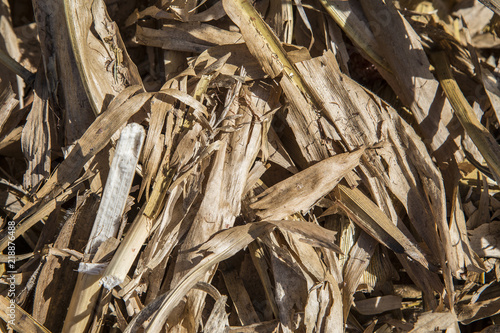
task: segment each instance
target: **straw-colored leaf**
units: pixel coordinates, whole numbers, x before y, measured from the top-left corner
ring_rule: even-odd
[[[14,302],[11,302],[12,299],[10,299],[2,295],[0,298],[0,317],[7,323],[9,323],[9,327],[19,332],[49,333],[51,332],[28,313],[20,307]]]
[[[343,290],[342,297],[344,322],[346,321],[354,299],[354,295],[363,276],[363,272],[365,272],[376,249],[377,241],[364,232],[361,232],[358,238],[350,250],[348,259],[344,265],[343,279],[345,284]]]
[[[147,306],[129,325],[126,332],[130,332],[134,330],[153,314],[152,320],[148,326],[148,330],[154,332],[160,328],[166,320],[169,314],[177,303],[203,276],[207,270],[217,263],[232,256],[245,247],[253,240],[271,231],[276,227],[302,235],[312,239],[320,237],[319,226],[312,227],[305,223],[300,226],[292,221],[264,221],[247,224],[247,225],[234,227],[218,233],[211,239],[195,250],[197,265],[188,271],[186,273],[177,285],[173,286],[169,293],[161,296]]]
[[[240,127],[240,130],[222,135],[224,142],[215,154],[211,171],[207,182],[206,193],[197,211],[192,225],[181,248],[182,253],[178,257],[171,286],[175,285],[188,269],[193,266],[193,253],[187,252],[201,243],[220,230],[232,227],[241,209],[241,199],[235,201],[235,198],[243,198],[247,178],[261,145],[262,135],[262,124],[255,122],[254,118],[260,117],[272,107],[268,105],[267,97],[270,93],[265,86],[256,85],[247,91],[239,89],[240,85],[237,84],[234,92],[236,96],[244,97],[248,103],[242,104],[235,97],[228,106],[227,118],[221,123],[225,126]],[[201,315],[203,294],[194,293],[188,299],[189,308],[186,316],[192,316],[196,324]],[[208,283],[211,273],[207,273],[206,279]],[[228,117],[242,115],[234,119]]]
[[[499,4],[498,0],[481,0],[480,2],[489,8],[496,13],[500,15],[500,2]]]
[[[138,43],[149,46],[153,46],[169,50],[201,53],[211,47],[216,45],[233,44],[241,41],[241,34],[217,28],[211,25],[195,23],[172,24],[163,25],[161,30],[152,29],[144,27],[137,26],[136,37]]]
[[[351,40],[375,63],[384,69],[389,70],[389,67],[382,54],[382,50],[375,39],[375,37],[370,29],[369,22],[363,13],[360,5],[356,2],[349,1],[339,2],[324,0],[320,0],[321,3],[325,8],[327,12],[344,31]]]
[[[129,57],[118,30],[118,26],[109,18],[104,1],[96,1],[89,3],[82,1],[64,1],[65,14],[72,47],[79,72],[92,107],[96,114],[103,112],[109,102],[109,96],[115,96],[129,85],[142,85],[142,81],[135,65]],[[78,20],[73,19],[78,16]]]
[[[44,178],[47,178],[50,173],[50,164],[52,140],[53,126],[53,119],[51,119],[49,111],[49,94],[47,84],[40,75],[35,82],[35,95],[31,110],[27,118],[27,124],[24,126],[21,140],[23,152],[28,162],[28,171],[25,175],[23,184],[26,189],[36,189]]]
[[[19,45],[19,41],[14,28],[11,6],[8,1],[2,0],[0,7],[0,19],[2,23],[0,27],[0,36],[2,36],[0,43],[0,48],[2,51],[0,57],[0,63],[7,61],[15,67],[9,67],[12,69],[16,69],[14,71],[8,70],[9,66],[1,65],[0,76],[0,81],[4,84],[10,84],[15,90],[20,100],[21,107],[24,106],[24,91],[25,85],[24,78],[30,86],[32,83],[33,74],[26,69],[19,63],[21,60],[22,56]],[[17,71],[19,76],[14,75]],[[10,62],[8,58],[13,59]]]
[[[78,251],[82,251],[84,248],[92,227],[88,221],[94,221],[98,207],[98,196],[92,193],[88,193],[80,199],[81,203],[76,208],[74,213],[63,226],[59,235],[54,243],[54,248],[50,249],[39,275],[39,279],[34,296],[34,301],[33,316],[38,320],[42,322],[53,332],[57,332],[62,330],[63,322],[59,319],[65,316],[71,299],[66,296],[72,293],[76,283],[78,263],[73,261],[69,258],[62,258],[51,254],[53,249],[62,249],[66,248]]]
[[[424,144],[414,131],[393,109],[341,72],[332,54],[328,51],[322,57],[298,63],[297,66],[302,76],[313,89],[318,99],[322,103],[325,117],[335,124],[335,131],[341,134],[341,138],[331,137],[334,142],[339,140],[350,149],[355,149],[361,145],[372,146],[384,142],[390,144],[381,144],[379,149],[369,150],[365,153],[366,158],[361,161],[360,168],[370,179],[368,185],[379,206],[395,225],[398,219],[395,213],[394,204],[389,196],[389,192],[396,196],[405,207],[411,221],[417,228],[418,232],[425,240],[428,246],[436,250],[434,252],[443,267],[452,267],[455,271],[456,264],[450,251],[451,247],[445,213],[445,195],[442,177],[432,161]],[[448,288],[452,288],[450,271],[446,270]],[[431,221],[436,221],[438,228],[443,231],[437,236],[435,226]],[[324,128],[334,129],[325,120]],[[376,124],[381,124],[382,132],[377,129]],[[377,175],[373,180],[371,175]]]
[[[48,89],[51,97],[59,102],[64,116],[64,145],[68,146],[74,143],[85,131],[95,118],[94,113],[87,97],[73,53],[64,10],[63,2],[58,0],[51,0],[49,1],[38,2],[33,4],[39,35],[40,43],[44,56],[42,60],[47,72]],[[61,86],[59,82],[65,82]]]
[[[251,205],[251,208],[257,210],[256,214],[262,219],[280,219],[301,211],[306,211],[315,203],[325,195],[329,193],[348,171],[352,170],[359,162],[360,158],[364,152],[364,148],[355,152],[346,154],[340,154],[320,162],[275,185],[264,192],[257,197],[257,201]]]
[[[7,84],[2,87],[0,95],[0,133],[2,133],[2,130],[15,107],[18,105],[19,101],[15,97],[15,95],[10,84]]]
[[[416,244],[406,237],[375,204],[367,199],[358,189],[349,189],[348,187],[338,184],[336,194],[339,207],[357,224],[367,233],[392,250],[397,253],[405,253],[424,266],[430,268],[430,264]]]
[[[437,312],[431,313],[429,312],[421,314],[414,325],[414,328],[409,332],[416,333],[420,333],[432,331],[437,330],[445,330],[449,328],[457,322],[457,317],[455,313],[446,311],[447,312]]]
[[[466,99],[452,75],[447,57],[444,51],[439,51],[432,54],[436,68],[436,72],[442,86],[461,124],[481,153],[498,183],[500,182],[500,147],[491,134],[480,122],[477,118],[472,108]]]
[[[468,304],[460,308],[457,316],[459,321],[464,324],[468,324],[475,321],[492,316],[500,312],[500,297],[493,297],[487,299],[483,301],[479,301],[471,304]]]
[[[500,121],[500,84],[498,78],[493,75],[487,68],[481,66],[482,81],[484,87],[496,116],[497,120]]]
[[[452,158],[459,146],[459,142],[456,137],[458,133],[451,125],[453,121],[453,115],[450,103],[439,94],[439,83],[433,76],[429,68],[430,64],[421,42],[409,22],[398,12],[393,4],[387,4],[379,0],[361,3],[365,14],[377,43],[380,54],[388,63],[391,74],[383,74],[404,104],[409,108],[418,124],[423,137],[428,141],[432,151],[440,164]],[[387,38],[388,32],[394,32],[394,37]]]

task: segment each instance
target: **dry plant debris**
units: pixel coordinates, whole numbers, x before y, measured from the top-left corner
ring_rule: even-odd
[[[123,0],[0,1],[0,331],[35,332],[429,332],[498,332],[500,323],[500,68],[500,3],[496,0],[342,0]]]

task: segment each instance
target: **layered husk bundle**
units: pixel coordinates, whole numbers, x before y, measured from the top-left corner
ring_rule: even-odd
[[[500,317],[500,198],[498,193],[500,178],[500,71],[497,35],[500,9],[498,1],[478,1],[302,0],[179,0],[163,1],[46,0],[15,4],[2,0],[0,9],[0,147],[1,250],[0,331],[35,332],[359,332],[494,331]]]

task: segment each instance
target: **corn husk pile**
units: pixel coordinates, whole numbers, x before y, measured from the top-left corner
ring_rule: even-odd
[[[500,321],[500,147],[497,140],[500,129],[500,34],[499,1],[327,0],[184,0],[160,1],[48,0],[12,5],[3,0],[0,7],[0,247],[1,251],[0,331],[35,332],[315,332],[494,332]]]

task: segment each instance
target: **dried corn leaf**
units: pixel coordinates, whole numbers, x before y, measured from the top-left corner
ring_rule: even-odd
[[[79,198],[80,204],[75,208],[75,213],[68,219],[62,228],[54,244],[54,248],[50,248],[44,264],[40,272],[35,292],[34,299],[33,317],[40,321],[53,332],[57,332],[61,331],[63,323],[60,318],[65,317],[70,300],[67,296],[71,294],[75,285],[77,275],[76,270],[78,266],[77,262],[72,262],[70,258],[62,258],[52,254],[53,250],[69,248],[78,251],[83,251],[91,230],[91,225],[86,221],[91,221],[95,219],[96,214],[98,207],[98,198],[96,194],[87,193],[81,198]]]
[[[13,300],[8,298],[4,296],[0,296],[0,316],[4,321],[8,323],[10,328],[20,332],[46,333],[50,333],[50,331],[40,323],[37,321],[28,313],[16,304]]]
[[[22,55],[19,46],[19,42],[13,26],[10,4],[7,0],[3,0],[0,4],[0,50],[11,58],[16,62],[20,62]],[[22,79],[32,74],[21,66],[19,66],[19,70],[23,71],[25,75],[18,76],[16,77],[15,72],[13,72],[3,65],[0,65],[1,70],[0,73],[0,81],[5,85],[10,83],[16,90],[21,103],[21,107],[23,106],[24,90],[25,85]]]
[[[462,4],[454,7],[453,10],[454,10],[453,14],[465,21],[471,36],[477,35],[486,27],[493,17],[494,13],[478,1],[471,4]]]
[[[279,165],[290,172],[294,174],[298,172],[298,170],[289,154],[284,147],[281,141],[273,128],[271,127],[268,132],[268,136],[267,139],[268,143],[267,147],[269,152],[268,153],[269,157],[267,158],[271,161]]]
[[[500,83],[497,77],[496,77],[485,67],[481,67],[482,81],[484,87],[496,116],[498,122],[500,120]]]
[[[156,19],[176,19],[177,15],[173,14],[161,9],[156,6],[150,6],[140,11],[136,8],[134,11],[127,19],[125,23],[127,27],[134,24],[139,20],[148,16],[152,17]]]
[[[269,221],[281,230],[292,233],[298,236],[302,234],[303,238],[298,238],[299,241],[308,244],[312,246],[328,248],[338,253],[342,253],[339,247],[334,242],[336,233],[311,222],[287,220],[277,220],[275,221]],[[320,278],[321,274],[316,274],[318,279]],[[316,270],[310,269],[312,273]]]
[[[165,140],[163,135],[161,134],[168,112],[172,112],[173,108],[172,101],[166,98],[162,98],[162,96],[157,96],[151,100],[151,114],[149,122],[149,128],[142,155],[142,159],[145,169],[143,172],[143,180],[139,194],[139,198],[141,197],[144,190],[147,189],[146,195],[149,199],[149,187],[153,178],[156,174],[161,162],[161,158],[163,154],[163,144]]]
[[[21,141],[22,134],[23,128],[22,126],[15,128],[3,137],[0,140],[0,153],[7,155],[9,155],[9,149],[11,148]]]
[[[53,131],[53,123],[50,115],[49,104],[48,100],[49,96],[48,88],[42,74],[39,74],[35,83],[35,95],[31,110],[28,116],[26,125],[24,126],[21,138],[22,149],[25,156],[28,161],[28,170],[24,177],[23,186],[27,189],[36,190],[42,180],[48,177],[50,173],[51,162],[51,148]]]
[[[278,310],[274,296],[274,291],[269,273],[270,269],[269,263],[265,255],[265,250],[263,244],[257,240],[257,241],[250,243],[248,247],[250,253],[251,259],[258,273],[258,275],[263,286],[264,292],[266,299],[270,306],[269,314],[267,318],[276,317],[278,316]]]
[[[270,240],[267,244],[273,247],[270,258],[270,266],[274,280],[274,296],[278,312],[277,315],[280,321],[281,331],[288,333],[293,332],[293,315],[294,311],[302,311],[306,300],[307,283],[306,276],[302,275],[296,263],[286,249],[281,249],[282,246],[273,234],[269,235]],[[280,250],[276,250],[278,247]]]
[[[362,1],[361,3],[377,42],[381,55],[388,63],[392,74],[383,75],[390,83],[392,87],[404,104],[408,106],[418,123],[423,136],[429,143],[433,155],[437,158],[439,163],[443,163],[452,158],[459,145],[459,132],[453,131],[452,120],[453,116],[450,103],[445,99],[439,91],[439,84],[430,71],[430,64],[419,39],[416,33],[407,21],[396,9],[393,4],[386,4],[379,0],[374,1]],[[391,30],[391,38],[387,38],[387,33]]]
[[[389,70],[389,66],[383,56],[383,52],[370,29],[370,23],[366,18],[358,1],[335,1],[319,0],[329,14],[353,42],[357,46],[367,55],[371,61],[386,70]]]
[[[19,191],[18,189],[9,187],[5,188],[5,184],[0,182],[2,190],[0,192],[0,201],[4,210],[14,215],[21,209],[24,204],[22,200],[23,191]]]
[[[292,2],[271,1],[265,18],[266,22],[271,26],[276,33],[280,40],[286,43],[291,43],[293,36],[293,6]]]
[[[341,299],[341,291],[338,286],[341,281],[335,279],[331,272],[333,269],[324,263],[319,252],[314,249],[309,245],[303,244],[303,239],[297,236],[301,234],[293,231],[284,233],[290,248],[302,270],[302,275],[306,278],[309,295],[305,309],[305,326],[311,328],[315,326],[319,330],[322,326],[325,331],[331,332],[342,331],[343,322],[342,303],[336,300]],[[289,281],[280,274],[275,274],[275,281],[280,280],[291,289],[289,293],[293,293],[293,287],[297,288],[293,281]],[[340,249],[330,246],[326,242],[323,246],[339,253]],[[308,323],[306,319],[316,317],[314,325],[310,322]],[[312,303],[316,300],[318,303],[317,307]],[[306,242],[314,246],[315,244],[311,242]],[[328,229],[323,229],[324,234]],[[294,320],[290,317],[287,321]],[[304,227],[304,221],[300,224]],[[279,228],[283,234],[283,228]],[[313,239],[321,237],[309,237]],[[293,325],[289,322],[288,326]],[[302,258],[308,258],[304,261]]]
[[[198,6],[200,6],[205,1],[202,1],[199,5],[197,0],[173,0],[169,8],[172,12],[178,15],[182,20],[186,20],[191,16],[193,15]]]
[[[71,43],[82,81],[93,109],[97,115],[105,109],[112,98],[129,85],[142,85],[142,81],[135,65],[129,57],[118,31],[118,26],[109,18],[104,1],[98,0],[91,3],[83,1],[64,1],[65,12]],[[78,16],[78,20],[73,19]]]
[[[465,130],[477,147],[481,153],[493,174],[498,184],[500,181],[500,147],[488,130],[480,123],[470,105],[461,91],[452,75],[447,57],[444,51],[439,51],[432,54],[436,69],[437,75],[444,90],[457,116]]]
[[[24,121],[31,110],[32,106],[32,102],[30,104],[21,109],[20,109],[15,112],[11,112],[9,117],[8,117],[3,125],[2,131],[0,133],[0,140],[7,140],[7,136],[13,138],[15,137],[14,133],[23,127],[19,126],[22,121]],[[2,146],[6,146],[5,142]],[[21,140],[15,140],[18,142]]]
[[[75,196],[77,192],[83,188],[82,182],[77,182],[65,191],[63,191],[60,195],[37,206],[32,206],[26,211],[21,210],[16,214],[24,217],[16,226],[14,237],[17,238],[38,222],[47,216],[57,208],[58,202],[63,202]],[[12,240],[12,236],[6,234],[0,241],[0,250],[4,250]],[[27,205],[22,208],[25,209]]]
[[[500,15],[500,2],[497,0],[480,0],[480,2],[499,15]]]
[[[128,125],[122,130],[113,159],[102,198],[85,251],[86,260],[80,264],[78,280],[71,301],[63,329],[64,332],[75,332],[86,328],[96,305],[98,292],[100,288],[99,281],[99,273],[95,274],[94,270],[98,270],[102,266],[100,262],[102,257],[113,251],[117,245],[116,239],[125,207],[145,135],[144,129],[140,125],[133,123]],[[86,277],[90,274],[98,277]]]
[[[474,252],[475,252],[481,257],[489,257],[500,258],[500,248],[499,250],[500,242],[500,222],[494,220],[494,222],[482,224],[482,225],[474,229],[468,231],[470,234],[470,245]]]
[[[497,21],[470,16],[476,11],[487,12],[484,7],[464,3],[412,1],[391,4],[380,1],[321,1],[315,6],[302,0],[228,1],[165,0],[147,8],[136,2],[34,1],[35,23],[15,28],[23,54],[20,65],[0,51],[0,62],[29,81],[33,76],[28,70],[43,69],[36,76],[45,83],[50,116],[54,116],[50,162],[56,171],[31,203],[17,185],[27,171],[19,146],[24,128],[23,140],[39,148],[44,142],[28,139],[26,116],[40,100],[29,87],[18,99],[29,106],[17,110],[12,90],[2,82],[0,96],[8,96],[0,116],[0,171],[0,203],[0,224],[4,224],[0,247],[5,250],[11,238],[4,222],[16,213],[15,237],[23,236],[16,252],[18,305],[33,308],[33,316],[53,332],[70,331],[71,318],[62,329],[70,299],[85,298],[80,331],[112,330],[186,332],[196,331],[287,332],[378,332],[443,329],[459,332],[455,310],[464,324],[497,314],[495,277],[500,276],[495,230],[500,211],[496,185],[469,176],[458,185],[459,170],[468,174],[474,166],[489,175],[480,152],[469,142],[432,73],[425,53],[432,45],[452,46],[454,73],[464,93],[475,101],[474,112],[493,136],[497,134],[496,100],[498,67],[494,41],[468,53],[461,43],[472,44],[453,15],[458,7],[468,17],[474,42],[493,37]],[[96,194],[101,193],[120,132],[128,121],[144,125],[147,132],[144,153],[135,172],[142,187],[131,190],[127,206],[135,219],[128,228],[123,221],[117,237],[125,235],[103,278],[88,275],[75,290],[75,264],[92,260],[83,256],[90,225],[81,221],[94,219]],[[343,214],[322,216],[324,209],[333,206],[334,187],[357,193],[357,205],[350,199],[353,223]],[[93,261],[100,266],[119,241],[113,238],[99,245]],[[321,168],[323,162],[358,154],[350,168]],[[4,6],[0,8],[0,22],[19,24],[18,2],[10,20]],[[419,292],[401,297],[392,284],[399,275],[402,286]],[[92,298],[100,288],[99,282],[111,290],[104,290],[95,308]],[[153,93],[142,95],[142,80]],[[198,56],[175,50],[204,51]],[[249,253],[235,253],[248,243]],[[103,114],[95,121],[90,109]],[[461,161],[464,150],[472,164]],[[4,252],[0,262],[7,263],[10,257]],[[456,295],[457,280],[465,280]],[[376,247],[380,241],[392,248]],[[354,80],[374,89],[370,92]],[[406,298],[403,312],[400,297]],[[406,254],[413,251],[418,261]],[[217,274],[219,263],[225,272]],[[34,289],[34,303],[28,300]],[[367,234],[361,225],[378,239]]]
[[[327,147],[322,144],[321,137],[322,129],[317,121],[319,117],[315,109],[307,99],[302,94],[300,90],[286,75],[280,80],[280,85],[285,93],[291,100],[291,107],[287,109],[285,120],[292,130],[297,146],[297,151],[291,151],[290,153],[296,156],[296,162],[299,167],[306,168],[315,163],[321,161],[330,156]]]
[[[45,200],[26,205],[23,210],[18,213],[15,218],[23,221],[16,231],[16,237],[21,234],[23,230],[27,230],[35,223],[49,214],[55,208],[56,201],[63,200],[71,197],[73,192],[71,187],[63,193],[72,183],[76,181],[86,162],[102,149],[103,149],[114,133],[127,121],[130,116],[139,111],[142,106],[152,95],[148,93],[142,93],[131,98],[122,104],[117,103],[113,105],[110,111],[100,115],[81,138],[68,156],[59,166],[41,189],[37,192],[36,197]],[[129,97],[140,88],[134,87],[130,87],[121,94],[119,100],[125,96]],[[76,182],[76,186],[72,185],[73,189],[83,184]],[[3,247],[7,240],[5,238],[1,242]]]
[[[455,277],[465,272],[465,266],[470,271],[478,270],[479,272],[487,270],[482,260],[474,249],[475,247],[477,250],[477,246],[472,246],[473,241],[477,240],[474,236],[473,230],[467,230],[465,218],[457,186],[454,190],[453,194],[454,200],[452,204],[452,211],[450,219],[450,236],[452,239],[452,244],[456,244],[454,247],[454,251],[456,251],[457,263],[463,262],[459,267],[463,269],[459,272],[453,272]],[[487,237],[493,234],[488,229]],[[481,256],[486,258],[486,255]]]
[[[192,116],[205,128],[210,130],[211,127],[207,120],[208,113],[207,112],[207,108],[201,103],[192,96],[188,94],[178,90],[174,89],[163,89],[158,92],[175,98],[188,106],[193,108],[192,112]]]
[[[159,169],[151,195],[143,208],[134,221],[131,228],[115,254],[103,275],[101,282],[105,288],[110,289],[123,282],[141,247],[153,228],[153,224],[160,214],[168,194],[172,193],[188,178],[195,168],[221,146],[220,141],[214,142],[200,152],[198,138],[202,129],[201,125],[195,122],[184,135],[178,145],[172,157],[165,155]],[[174,97],[193,108],[193,115],[205,128],[212,129],[206,118],[206,107],[192,96],[175,89],[163,89],[161,93]],[[173,174],[181,170],[186,171],[177,177],[176,182],[172,182]],[[200,158],[191,161],[196,155]]]
[[[458,319],[461,323],[466,324],[476,321],[480,319],[490,317],[500,312],[500,297],[494,297],[486,300],[477,302],[459,307],[458,315]]]
[[[0,95],[0,133],[1,133],[7,121],[10,117],[15,107],[18,105],[19,101],[15,98],[15,94],[12,89],[12,87],[9,83],[0,85],[1,92]]]
[[[174,276],[171,284],[171,288],[178,284],[196,261],[192,259],[197,255],[189,250],[194,248],[202,242],[206,240],[214,233],[223,228],[222,224],[228,219],[227,223],[231,223],[235,216],[227,212],[222,211],[221,201],[221,197],[224,193],[222,190],[222,182],[226,151],[226,147],[224,143],[222,149],[217,152],[213,165],[213,169],[208,180],[206,191],[207,195],[205,195],[191,227],[186,237],[186,241],[182,245],[181,252],[177,259],[175,267]],[[201,309],[204,295],[199,292],[193,292],[190,298],[187,302],[186,308],[188,320],[192,322],[196,325],[202,309]],[[209,282],[213,273],[208,270],[204,275],[202,281]],[[186,320],[182,317],[181,319]]]
[[[248,79],[255,79],[264,78],[266,74],[262,70],[257,60],[253,57],[244,43],[238,43],[240,44],[225,45],[210,47],[193,60],[191,66],[197,70],[203,67],[204,68],[213,64],[221,58],[229,53],[230,55],[225,64],[219,70],[220,74],[231,75],[235,75],[238,71],[240,67],[244,67],[247,74]]]
[[[309,332],[319,331],[332,332],[343,332],[342,326],[343,327],[342,319],[338,320],[342,313],[339,310],[341,303],[336,301],[340,298],[339,293],[335,294],[332,289],[333,289],[330,283],[325,282],[320,284],[319,284],[310,289],[304,315],[304,324]],[[337,317],[336,320],[331,320],[331,316]]]
[[[155,6],[150,6],[140,12],[136,9],[132,15],[127,19],[125,25],[128,26],[133,24],[137,22],[138,20],[148,16],[152,17],[156,19],[166,19],[170,20],[179,19],[181,18],[175,13],[170,13]],[[226,15],[222,6],[222,2],[218,0],[214,5],[202,12],[197,13],[193,13],[183,20],[190,22],[206,22],[219,19]]]
[[[43,56],[43,62],[47,72],[47,80],[49,84],[48,88],[52,101],[57,101],[62,110],[64,117],[64,144],[68,146],[74,143],[85,131],[95,118],[93,111],[86,94],[84,92],[84,88],[73,54],[62,0],[51,0],[49,1],[38,1],[34,2],[35,17],[37,22],[37,29]],[[63,86],[58,82],[64,82]]]
[[[214,20],[217,20],[224,17],[226,14],[223,7],[222,2],[223,1],[217,1],[216,3],[207,9],[201,12],[191,13],[187,18],[188,21],[199,22],[206,22]],[[198,5],[199,8],[203,2],[199,4]]]
[[[301,166],[306,167],[329,156],[328,149],[321,144],[320,135],[321,130],[318,121],[318,110],[322,109],[318,100],[304,81],[302,77],[297,71],[292,59],[286,52],[278,38],[247,0],[239,0],[237,1],[223,1],[224,7],[229,16],[238,26],[251,54],[258,60],[265,73],[273,78],[283,74],[283,78],[280,83],[286,95],[290,100],[293,107],[289,111],[286,119],[293,131],[302,155]]]
[[[270,188],[256,197],[257,201],[250,206],[255,210],[258,217],[262,219],[281,219],[300,211],[306,211],[324,196],[330,192],[344,176],[348,172],[357,166],[361,157],[365,150],[361,149],[352,153],[340,154],[322,161],[292,176]]]
[[[246,288],[245,287],[241,278],[235,269],[227,270],[229,269],[222,269],[221,271],[223,275],[224,281],[227,288],[232,301],[233,301],[239,320],[242,325],[250,325],[259,322],[259,318],[252,304],[251,299]]]
[[[201,53],[211,47],[218,45],[233,44],[241,41],[241,35],[238,33],[220,29],[208,24],[190,23],[179,23],[177,24],[164,24],[160,30],[137,26],[135,37],[138,43],[144,45],[158,47],[167,50]]]
[[[415,323],[413,329],[409,332],[416,333],[422,333],[432,331],[449,329],[448,328],[453,325],[457,322],[457,317],[455,313],[451,312],[436,312],[432,313],[428,312],[420,315]]]
[[[344,270],[343,276],[343,280],[345,284],[342,291],[343,314],[344,322],[346,321],[354,299],[354,295],[361,280],[364,272],[368,266],[376,248],[377,242],[365,232],[361,232],[354,245],[350,248],[348,260],[343,266]]]
[[[293,63],[286,53],[280,41],[254,8],[247,0],[228,1],[223,0],[224,9],[233,22],[237,24],[246,43],[250,51],[259,62],[267,74],[273,78],[284,73],[309,99],[314,97],[308,94],[309,90],[298,73]],[[293,95],[288,97],[293,100]]]
[[[415,242],[411,240],[397,228],[387,216],[372,202],[357,189],[350,189],[344,185],[338,184],[336,196],[339,202],[337,203],[342,210],[347,213],[351,220],[360,226],[363,230],[396,253],[405,253],[421,264],[425,267],[430,268],[429,262],[417,246]],[[336,210],[337,206],[332,208]]]
[[[226,304],[228,297],[221,295],[216,301],[212,311],[204,327],[204,332],[211,332],[215,333],[220,332],[225,330],[225,328],[229,326],[228,320],[228,316],[230,316],[226,313],[226,309],[227,304]]]

